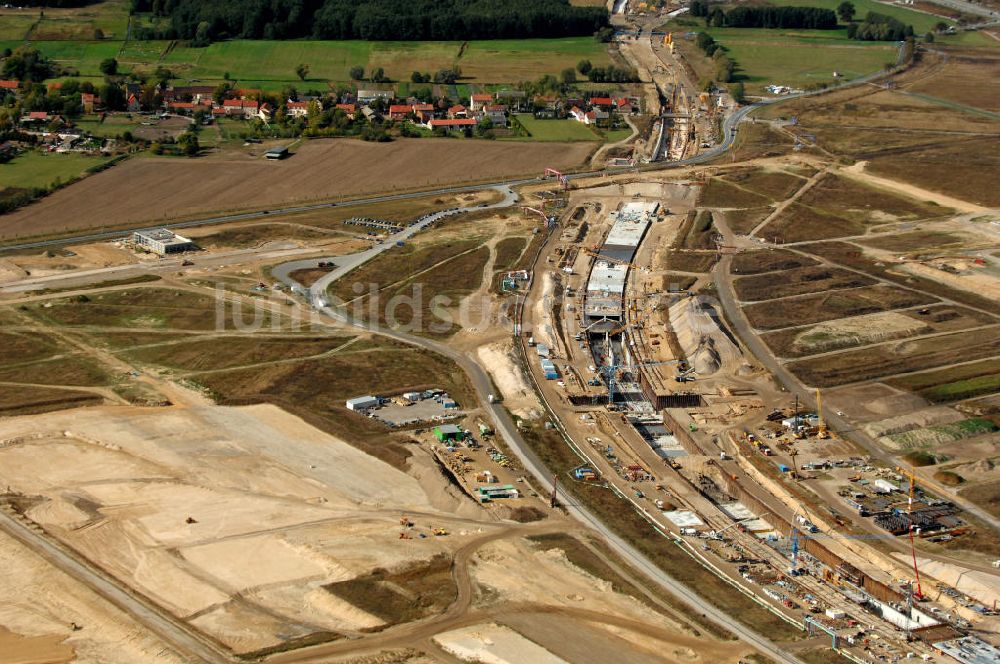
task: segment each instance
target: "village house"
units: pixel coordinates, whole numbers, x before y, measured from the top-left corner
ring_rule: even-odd
[[[493,96],[489,94],[471,94],[469,109],[473,112],[477,112],[483,109],[487,105],[493,103]]]
[[[355,103],[338,103],[335,108],[344,111],[350,120],[354,120],[357,112],[357,107]]]
[[[394,104],[389,106],[388,113],[388,118],[393,121],[399,121],[404,119],[412,112],[412,108],[410,105],[402,104]]]
[[[447,116],[449,119],[464,118],[468,118],[468,110],[463,104],[457,104],[452,106],[447,109]]]
[[[481,114],[481,118],[488,119],[494,127],[506,127],[507,123],[507,118],[506,107],[503,105],[495,105],[487,105],[483,110]]]
[[[258,115],[259,107],[259,102],[241,99],[225,99],[222,104],[227,116],[231,117],[236,116],[248,119]]]
[[[476,120],[472,118],[458,118],[456,119],[432,119],[427,125],[432,129],[442,128],[448,131],[455,130],[462,130],[468,128],[475,128],[477,124]]]
[[[98,100],[96,95],[92,93],[81,93],[81,105],[83,113],[93,113],[97,104]]]
[[[411,106],[413,112],[416,117],[418,122],[425,125],[434,117],[434,107],[432,104],[420,103],[416,103]]]
[[[0,98],[2,98],[8,94],[14,94],[16,95],[19,88],[19,81],[7,79],[9,80],[0,80]]]
[[[305,117],[308,115],[309,103],[311,102],[301,101],[293,101],[289,100],[286,103],[287,114],[292,117]]]
[[[599,108],[603,110],[611,110],[613,107],[613,100],[609,97],[591,97],[590,102],[591,106],[595,108]]]
[[[215,89],[213,86],[176,86],[164,91],[163,96],[164,101],[191,101],[195,103],[200,103],[204,101],[212,101]]]
[[[366,104],[373,102],[377,99],[387,102],[391,102],[394,97],[394,92],[387,90],[358,90],[357,95],[357,101],[361,103]]]

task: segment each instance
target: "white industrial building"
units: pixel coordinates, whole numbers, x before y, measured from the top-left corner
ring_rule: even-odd
[[[132,241],[136,246],[160,255],[165,255],[184,252],[195,248],[194,243],[189,239],[176,234],[169,230],[161,229],[134,231]]]
[[[374,396],[360,396],[347,400],[345,404],[348,409],[357,412],[363,412],[379,406],[380,402],[378,398]]]

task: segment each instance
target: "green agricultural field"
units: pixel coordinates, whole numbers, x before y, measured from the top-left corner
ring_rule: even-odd
[[[349,68],[360,64],[368,71],[381,66],[393,81],[409,81],[412,71],[430,72],[457,66],[468,83],[508,83],[537,78],[544,74],[558,74],[562,69],[575,67],[581,59],[589,59],[596,67],[611,64],[606,46],[589,37],[555,39],[495,40],[468,42],[463,49],[463,42],[375,42],[353,41],[261,41],[239,40],[215,43],[202,49],[179,45],[171,49],[166,41],[128,42],[119,54],[122,43],[110,40],[92,41],[41,40],[33,43],[38,49],[61,65],[77,70],[82,77],[100,77],[99,63],[107,57],[118,57],[123,69],[151,70],[163,64],[184,80],[197,79],[208,84],[222,81],[226,72],[241,85],[276,90],[285,85],[324,87],[326,82],[349,82]],[[294,70],[301,62],[310,66],[310,73],[305,83],[298,79]],[[16,36],[1,33],[10,38],[0,42],[0,47],[17,48]]]
[[[861,42],[846,39],[846,30],[780,30],[725,28],[711,28],[709,33],[727,49],[729,56],[737,64],[736,77],[746,83],[748,91],[761,91],[766,85],[775,84],[801,87],[821,83],[834,83],[833,71],[838,71],[847,81],[882,69],[886,64],[895,62],[897,53],[895,45],[884,42]]]
[[[108,0],[87,7],[68,9],[46,7],[41,20],[38,8],[22,8],[6,7],[0,8],[0,39],[40,39],[94,39],[96,30],[100,30],[106,39],[122,40],[127,30],[129,0]]]
[[[530,137],[521,137],[516,140],[549,141],[599,141],[602,137],[589,127],[572,119],[556,120],[535,119],[531,114],[518,114],[516,117],[531,135]]]
[[[71,154],[45,153],[37,151],[29,151],[4,164],[0,164],[0,189],[11,187],[21,188],[46,187],[59,180],[64,182],[81,175],[86,169],[106,162],[110,159],[106,157],[93,157],[75,153]]]

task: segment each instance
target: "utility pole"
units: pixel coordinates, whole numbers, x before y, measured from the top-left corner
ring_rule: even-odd
[[[553,485],[552,492],[550,498],[550,507],[554,509],[557,507],[557,499],[558,479],[558,475],[553,475]]]

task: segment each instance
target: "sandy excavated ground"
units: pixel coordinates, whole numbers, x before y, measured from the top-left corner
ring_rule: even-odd
[[[375,567],[394,568],[450,551],[490,525],[462,517],[484,518],[480,509],[423,468],[424,481],[397,470],[269,405],[238,408],[208,406],[165,410],[98,408],[6,420],[0,426],[0,486],[15,492],[45,498],[26,515],[120,579],[238,652],[255,650],[319,630],[354,631],[382,624],[379,620],[337,600],[319,586],[365,574]],[[408,513],[419,529],[441,524],[452,532],[452,537],[398,540],[400,512]],[[18,441],[16,437],[33,434],[41,437]]]
[[[95,593],[60,571],[16,541],[0,533],[0,660],[8,664],[34,663],[87,662],[106,664],[133,664],[137,662],[155,662],[159,664],[179,664],[185,660],[168,648],[165,644]]]
[[[442,646],[445,650],[466,661],[488,664],[518,664],[522,662],[531,662],[535,664],[565,664],[566,661],[556,656],[506,626],[494,624],[484,624],[461,628],[440,634],[434,637],[435,642]]]
[[[541,406],[532,389],[528,384],[523,373],[519,370],[512,355],[513,351],[512,342],[508,340],[504,342],[482,346],[476,351],[482,366],[487,368],[501,393],[508,408],[517,415],[525,419],[533,419],[541,413]]]
[[[474,141],[399,140],[389,143],[372,143],[355,140],[340,139],[307,141],[291,158],[278,162],[238,157],[185,160],[138,157],[66,188],[33,205],[6,216],[0,226],[0,237],[8,239],[92,228],[108,224],[105,208],[94,201],[115,200],[115,224],[141,223],[208,212],[287,205],[306,199],[315,200],[474,181],[497,180],[516,175],[539,174],[546,167],[566,170],[583,162],[594,147],[586,143],[513,143]]]
[[[634,598],[613,591],[610,582],[596,578],[571,563],[559,548],[539,552],[526,540],[502,540],[483,547],[476,555],[473,576],[477,583],[492,590],[484,595],[490,604],[506,603],[517,606],[529,603],[548,607],[535,613],[526,608],[513,618],[500,617],[530,639],[550,652],[569,661],[605,661],[668,662],[672,664],[734,664],[751,651],[747,646],[731,642],[719,642],[704,634],[696,635],[680,624],[651,610]]]

